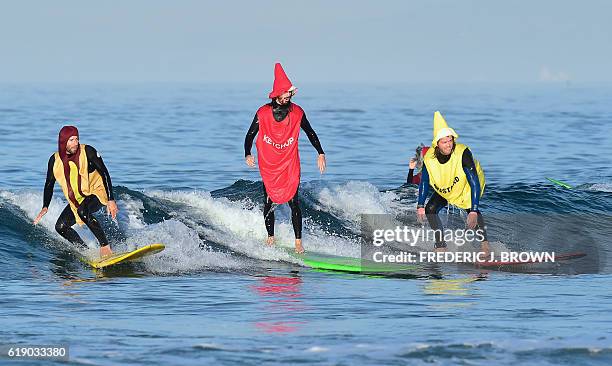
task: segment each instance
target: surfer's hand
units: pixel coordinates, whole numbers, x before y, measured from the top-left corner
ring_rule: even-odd
[[[249,155],[245,157],[246,163],[249,167],[255,167],[255,160],[253,156],[251,155]]]
[[[107,204],[107,213],[111,216],[113,220],[115,220],[117,215],[118,209],[116,202],[114,200],[110,200]]]
[[[473,211],[469,213],[467,217],[467,227],[470,229],[474,229],[476,226],[477,225],[478,213],[474,211]]]
[[[420,223],[423,223],[425,219],[425,208],[421,207],[422,208],[417,208],[417,218]]]
[[[325,154],[319,154],[318,157],[317,164],[321,174],[323,174],[326,169],[326,163]]]
[[[48,211],[48,208],[44,207],[45,208],[42,208],[40,212],[34,220],[33,223],[33,225],[37,225],[38,223],[42,218]]]
[[[410,159],[409,165],[409,169],[415,169],[416,167],[417,162],[415,158],[414,157]]]

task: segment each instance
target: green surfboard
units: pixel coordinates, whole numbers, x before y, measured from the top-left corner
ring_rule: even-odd
[[[308,251],[303,254],[296,254],[293,250],[287,248],[286,251],[292,256],[301,260],[307,266],[314,269],[335,271],[355,273],[387,274],[414,271],[418,267],[413,264],[380,263],[360,258],[338,256]]]
[[[546,177],[545,178],[554,184],[567,189],[572,189],[574,188],[570,185],[566,183],[552,178]]]

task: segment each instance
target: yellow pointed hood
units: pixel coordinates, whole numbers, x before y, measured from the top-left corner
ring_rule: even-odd
[[[434,124],[433,135],[434,137],[432,141],[431,147],[436,147],[438,140],[444,137],[452,136],[456,139],[460,136],[452,128],[448,127],[448,125],[444,118],[438,110],[434,114]]]

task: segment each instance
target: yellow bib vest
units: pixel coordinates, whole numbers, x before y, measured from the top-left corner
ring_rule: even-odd
[[[435,191],[438,194],[447,200],[451,204],[463,209],[467,209],[471,208],[471,189],[462,165],[462,157],[463,153],[468,147],[462,144],[456,143],[455,149],[451,154],[450,158],[445,164],[441,164],[435,156],[435,148],[433,147],[428,150],[424,158],[424,163],[428,172],[430,185]],[[484,173],[478,161],[474,159],[481,190],[481,197],[484,192],[485,184],[485,178]]]
[[[84,144],[80,145],[79,167],[72,161],[69,162],[70,170],[70,185],[77,201],[79,204],[88,196],[95,195],[103,205],[107,205],[108,201],[108,197],[104,185],[103,180],[99,172],[94,170],[92,173],[88,173],[88,162]],[[84,224],[77,213],[77,206],[69,199],[68,188],[64,173],[64,165],[57,151],[54,156],[55,160],[53,171],[54,177],[61,187],[64,194],[69,203],[77,223],[82,226]],[[79,193],[78,180],[79,174],[81,179],[81,189]]]

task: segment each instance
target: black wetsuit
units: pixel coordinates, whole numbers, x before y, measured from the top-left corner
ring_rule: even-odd
[[[94,194],[85,197],[77,209],[77,213],[81,219],[92,232],[102,246],[109,245],[108,241],[99,223],[92,214],[98,211],[103,205]],[[63,237],[72,243],[82,246],[85,246],[84,242],[72,227],[77,222],[71,209],[70,205],[67,205],[60,215],[55,226],[56,231]],[[102,159],[93,147],[86,145],[85,150],[88,162],[88,174],[97,170],[102,177],[105,189],[109,200],[114,200],[111,179],[108,171]],[[52,170],[55,163],[55,154],[50,157],[48,164],[48,168],[44,191],[43,207],[48,208],[53,195],[53,191],[56,180]]]
[[[296,239],[301,239],[302,229],[302,214],[299,205],[298,196],[299,186],[294,196],[288,203],[291,209],[292,224]],[[264,184],[264,220],[268,236],[274,236],[274,212],[272,209],[273,203],[269,198]],[[311,126],[305,114],[304,114],[300,123],[301,128],[307,135],[311,143],[320,155],[324,153],[317,135]],[[251,155],[251,150],[253,142],[259,130],[259,122],[256,114],[246,135],[244,145],[245,157]],[[271,106],[274,119],[278,122],[284,120],[289,112],[290,103],[283,105],[277,104],[275,100],[268,104]]]
[[[431,228],[435,231],[435,248],[442,248],[448,246],[443,239],[443,233],[444,229],[441,221],[438,215],[439,211],[448,204],[447,200],[434,191],[426,206],[423,205],[429,193],[430,186],[429,181],[429,175],[425,164],[423,164],[421,175],[421,180],[419,187],[418,203],[417,208],[425,208],[426,215]],[[481,188],[477,173],[476,166],[470,150],[466,148],[462,155],[462,166],[471,189],[471,208],[465,210],[469,213],[473,211],[478,214],[477,225],[473,230],[481,230],[484,240],[487,240],[484,220],[482,215],[479,210],[479,201],[481,193]],[[447,163],[450,159],[451,155],[444,155],[436,153],[436,157],[441,164]]]

